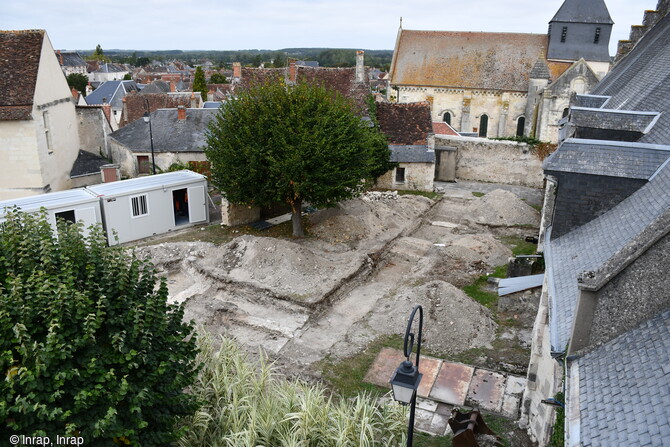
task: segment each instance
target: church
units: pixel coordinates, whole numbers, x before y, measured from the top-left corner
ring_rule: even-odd
[[[433,122],[448,122],[457,132],[491,138],[519,136],[529,136],[554,143],[558,141],[559,121],[566,116],[572,95],[589,92],[610,69],[609,42],[613,23],[604,0],[566,0],[551,20],[546,34],[407,30],[399,28],[389,78],[387,97],[391,102],[406,103],[428,101],[431,105]]]

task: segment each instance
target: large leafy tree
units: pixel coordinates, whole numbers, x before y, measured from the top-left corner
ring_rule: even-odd
[[[192,88],[193,92],[200,92],[201,94],[202,101],[206,101],[207,99],[208,90],[204,72],[202,67],[198,66],[195,71],[193,83]]]
[[[94,228],[89,237],[82,237],[80,225],[60,222],[57,237],[44,217],[12,212],[0,228],[0,413],[0,433],[44,436],[82,436],[88,445],[128,444],[145,446],[166,446],[180,435],[174,429],[177,417],[193,413],[194,400],[182,390],[192,384],[197,374],[196,349],[192,326],[182,322],[184,308],[167,304],[167,288],[164,280],[158,286],[153,266],[118,247],[108,247],[101,228]]]
[[[86,94],[86,88],[88,84],[88,78],[86,75],[79,73],[71,73],[66,78],[69,86],[74,88],[85,96]]]
[[[265,206],[284,201],[292,207],[293,235],[299,237],[304,235],[300,208],[305,201],[320,207],[334,206],[338,201],[356,196],[391,167],[389,160],[390,154],[385,138],[371,122],[362,119],[351,102],[332,91],[317,85],[301,84],[289,86],[277,82],[254,86],[221,108],[209,126],[205,152],[212,165],[213,181],[231,203]]]

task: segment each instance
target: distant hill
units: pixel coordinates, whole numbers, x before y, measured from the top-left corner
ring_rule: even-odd
[[[234,62],[257,66],[263,63],[267,66],[285,66],[288,58],[303,60],[317,60],[322,67],[343,67],[355,65],[355,56],[357,49],[325,48],[287,48],[276,50],[261,50],[257,49],[216,51],[212,50],[165,50],[158,51],[148,50],[135,50],[105,49],[104,54],[116,62],[129,63],[134,65],[149,60],[158,60],[167,61],[177,59],[194,65],[209,60],[221,66],[229,66]],[[386,68],[390,66],[393,50],[365,50],[365,65]],[[83,57],[92,54],[94,50],[77,50]]]

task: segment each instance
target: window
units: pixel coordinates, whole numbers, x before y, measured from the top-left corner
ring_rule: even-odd
[[[138,217],[143,216],[149,214],[147,200],[147,195],[141,195],[139,196],[131,197],[131,213],[132,217]]]
[[[567,117],[569,113],[569,108],[564,108],[563,112],[562,117],[563,118]]]
[[[151,165],[149,161],[149,156],[137,156],[138,168],[139,175],[140,174],[149,174],[151,171]]]
[[[489,117],[485,114],[480,117],[480,124],[478,132],[479,137],[486,137],[487,135],[488,121]]]
[[[396,168],[395,182],[398,183],[404,183],[405,181],[405,168],[397,167],[399,168]]]
[[[594,44],[598,44],[600,40],[601,28],[599,27],[597,27],[595,31],[594,40]]]
[[[566,42],[568,27],[564,26],[565,27],[562,27],[561,39],[561,43],[565,43]]]
[[[48,153],[52,153],[53,151],[52,140],[52,136],[50,132],[50,118],[48,112],[49,111],[44,111],[42,115],[43,119],[44,132],[46,140],[47,147]]]
[[[443,121],[446,123],[450,125],[451,123],[451,114],[449,112],[445,112],[443,116]]]
[[[63,220],[69,223],[76,223],[75,212],[74,210],[67,210],[69,211],[56,212],[55,215],[57,221],[59,220]]]
[[[517,126],[516,135],[520,137],[524,136],[525,121],[525,117],[522,116],[518,118],[517,122]]]

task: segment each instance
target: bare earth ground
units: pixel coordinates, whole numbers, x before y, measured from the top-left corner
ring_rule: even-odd
[[[140,255],[150,258],[167,277],[171,301],[186,303],[186,318],[194,320],[213,332],[233,335],[253,353],[264,349],[286,374],[316,378],[320,376],[319,362],[324,359],[343,359],[358,353],[371,342],[387,335],[404,333],[410,311],[417,303],[424,307],[424,346],[428,352],[448,358],[463,359],[496,369],[519,373],[526,368],[531,329],[538,298],[532,293],[521,293],[500,302],[502,308],[489,309],[468,296],[461,288],[506,263],[512,252],[504,237],[536,235],[540,217],[538,211],[526,203],[541,201],[542,191],[525,189],[524,201],[511,192],[482,185],[489,193],[481,197],[474,196],[478,184],[467,183],[461,188],[451,185],[437,202],[421,196],[371,193],[362,198],[341,203],[337,208],[318,211],[310,217],[310,237],[299,240],[270,238],[245,235],[221,245],[204,242],[160,243],[136,249]]]

